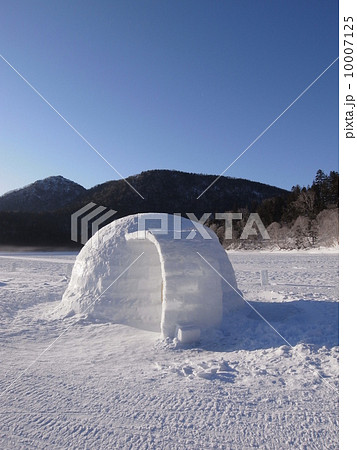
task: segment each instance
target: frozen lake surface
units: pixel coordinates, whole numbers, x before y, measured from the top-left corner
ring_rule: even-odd
[[[99,448],[232,449],[268,448],[329,449],[338,448],[338,254],[297,252],[287,253],[229,252],[239,286],[248,302],[243,311],[225,318],[222,329],[204,334],[199,345],[189,348],[180,347],[173,341],[159,341],[159,334],[118,324],[89,322],[86,318],[52,319],[68,283],[75,257],[74,253],[0,253],[0,448],[12,449],[51,448]],[[267,270],[268,285],[262,286],[260,280],[262,270]]]

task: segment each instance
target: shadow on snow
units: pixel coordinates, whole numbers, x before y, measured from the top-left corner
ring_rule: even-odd
[[[251,307],[247,304],[244,309],[236,312],[223,320],[222,331],[217,333],[208,332],[203,335],[199,347],[206,350],[221,351],[254,350],[278,347],[285,345],[292,345],[303,344],[321,347],[331,348],[338,345],[338,318],[339,314],[338,303],[334,302],[302,300],[287,302],[249,302]],[[262,317],[269,323],[265,322]]]

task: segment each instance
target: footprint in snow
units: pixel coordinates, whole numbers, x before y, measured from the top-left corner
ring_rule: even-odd
[[[190,379],[194,379],[196,377],[208,380],[218,380],[228,382],[233,382],[238,373],[238,371],[227,362],[223,360],[224,361],[218,362],[217,361],[201,362],[193,366],[186,366],[182,367],[182,373]]]
[[[206,362],[204,361],[194,364],[189,364],[170,366],[166,366],[155,362],[155,369],[163,372],[167,374],[174,374],[191,380],[198,378],[209,380],[218,380],[233,383],[238,373],[238,371],[227,361],[217,361],[215,360]]]

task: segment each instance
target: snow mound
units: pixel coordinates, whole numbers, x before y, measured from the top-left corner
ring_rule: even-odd
[[[97,232],[86,244],[77,257],[69,285],[63,296],[58,312],[61,317],[76,314],[84,315],[95,320],[117,322],[148,330],[161,332],[163,337],[175,337],[177,326],[192,326],[204,329],[219,327],[223,316],[245,304],[241,292],[237,289],[234,271],[226,253],[213,231],[202,225],[181,217],[166,214],[148,213],[125,217],[111,223]]]

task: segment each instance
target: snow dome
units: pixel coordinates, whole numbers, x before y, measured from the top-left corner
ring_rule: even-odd
[[[212,230],[196,222],[174,215],[155,213],[144,213],[121,218],[100,229],[84,246],[76,259],[69,285],[63,296],[60,310],[62,315],[82,314],[96,319],[126,324],[143,329],[161,332],[163,337],[175,337],[179,326],[195,327],[201,330],[220,326],[223,314],[239,307],[244,303],[241,294],[234,291],[222,278],[237,290],[233,269],[225,251]]]

